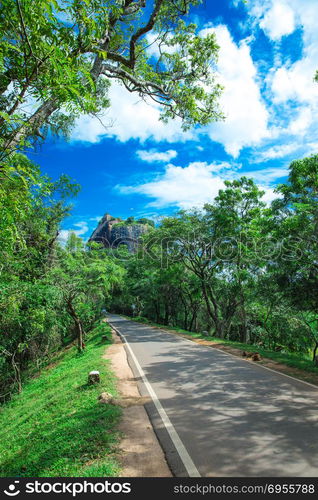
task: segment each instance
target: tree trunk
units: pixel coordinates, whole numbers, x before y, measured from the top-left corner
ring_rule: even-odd
[[[192,313],[192,316],[190,322],[189,330],[192,331],[193,331],[193,326],[195,323],[197,315],[197,312],[196,311]]]
[[[215,336],[222,339],[225,337],[225,334],[223,322],[218,320],[219,319],[215,319],[214,321],[215,329]]]
[[[180,295],[180,299],[182,303],[184,312],[183,325],[184,329],[187,330],[188,328],[188,309],[186,301],[182,295],[181,293]]]
[[[164,314],[164,325],[168,325],[169,323],[170,314],[169,313],[169,308],[166,302],[164,305],[165,316]]]
[[[73,305],[71,301],[69,299],[68,304],[68,309],[69,313],[73,320],[75,324],[76,334],[77,332],[78,349],[79,354],[83,351],[84,347],[83,339],[84,335],[84,332],[81,321],[77,315]]]
[[[242,320],[240,331],[240,342],[244,343],[248,343],[248,334],[247,330],[245,312],[244,314],[241,310],[241,322]]]
[[[313,352],[313,360],[318,367],[318,359],[317,355],[318,347],[318,343],[316,340],[315,346]]]
[[[76,321],[76,325],[78,341],[78,352],[82,352],[84,348],[83,339],[83,331],[82,326],[80,320]]]
[[[215,328],[215,335],[218,337],[223,338],[222,335],[222,329],[220,321],[219,321],[215,305],[214,303],[214,306],[215,314],[212,310],[211,305],[206,287],[203,281],[202,282],[202,289],[207,308],[207,311],[209,316],[212,320],[214,324]]]
[[[15,380],[17,384],[18,389],[18,393],[20,393],[22,392],[22,388],[21,373],[19,364],[15,361],[15,352],[12,356],[11,361],[15,376]]]
[[[56,99],[50,99],[41,105],[34,113],[25,124],[18,128],[15,132],[5,144],[4,149],[14,150],[15,148],[19,147],[20,143],[30,135],[34,129],[38,129],[43,126],[51,114],[59,108],[59,106]]]
[[[248,337],[247,322],[245,304],[245,298],[243,290],[241,283],[240,284],[240,291],[241,303],[239,309],[239,314],[241,318],[240,340],[243,343],[248,343],[249,340]]]
[[[158,306],[158,302],[157,301],[153,301],[155,308],[156,319],[156,323],[159,323],[160,321],[160,310]]]

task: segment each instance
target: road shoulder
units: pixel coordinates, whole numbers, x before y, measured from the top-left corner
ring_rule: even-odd
[[[112,369],[118,381],[117,386],[123,408],[123,414],[118,429],[123,436],[119,448],[119,461],[122,467],[121,477],[171,477],[172,475],[165,458],[164,454],[155,434],[151,423],[144,407],[146,400],[140,394],[136,380],[129,365],[124,345],[118,335],[113,330],[113,343],[107,350],[103,357],[110,360]]]

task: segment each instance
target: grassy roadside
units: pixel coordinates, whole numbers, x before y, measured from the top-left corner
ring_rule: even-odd
[[[309,355],[307,356],[299,354],[276,352],[264,349],[257,345],[247,344],[225,340],[211,336],[205,336],[200,333],[191,332],[177,327],[166,326],[152,322],[142,317],[136,317],[132,318],[128,318],[139,323],[144,323],[179,334],[184,335],[195,340],[204,340],[230,347],[243,351],[256,351],[263,357],[285,365],[289,367],[318,375],[318,368],[315,367]]]
[[[87,347],[83,355],[78,355],[75,347],[66,349],[56,357],[53,363],[37,377],[27,382],[21,394],[16,396],[8,403],[0,409],[0,477],[47,477],[64,476],[92,477],[118,476],[119,468],[115,455],[119,437],[115,430],[121,412],[119,408],[111,405],[100,405],[97,401],[98,395],[104,391],[116,394],[114,377],[106,360],[102,359],[106,344],[111,342],[101,341],[101,335],[110,334],[110,327],[103,322],[90,332],[86,345]],[[87,375],[90,370],[100,370],[101,382],[98,386],[88,386]]]

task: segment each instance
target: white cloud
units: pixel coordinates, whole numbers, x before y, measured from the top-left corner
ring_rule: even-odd
[[[219,176],[212,173],[214,169],[218,169],[218,165],[208,165],[204,162],[195,162],[184,168],[170,164],[166,166],[164,174],[160,174],[154,181],[136,186],[117,186],[121,193],[126,194],[134,193],[141,194],[154,199],[150,206],[158,207],[177,206],[184,209],[188,209],[194,206],[201,206],[206,202],[211,201],[224,186],[224,182]]]
[[[268,126],[268,112],[262,99],[257,80],[257,71],[252,59],[249,46],[244,39],[238,46],[233,40],[227,27],[222,24],[214,28],[205,29],[200,33],[215,32],[220,48],[218,71],[221,82],[225,88],[221,100],[221,107],[224,111],[226,116],[225,122],[213,124],[206,128],[209,136],[214,140],[223,144],[227,152],[234,157],[238,156],[242,147],[256,145],[269,135]]]
[[[318,134],[318,83],[313,81],[318,64],[317,0],[252,0],[246,12],[250,13],[252,23],[256,29],[260,26],[266,34],[274,43],[274,65],[269,71],[266,79],[267,95],[273,104],[270,109],[273,118],[276,122],[276,127],[271,129],[272,134],[272,140],[279,138],[295,144],[307,155],[310,150],[310,141]],[[297,29],[301,30],[301,57],[295,61],[283,57],[282,49],[279,42],[282,36],[293,33]]]
[[[251,12],[254,17],[254,22],[262,27],[266,24],[266,34],[275,41],[278,38],[274,36],[276,28],[283,30],[284,23],[287,23],[289,18],[293,17],[293,29],[292,29],[291,21],[289,34],[297,28],[302,28],[303,53],[302,58],[293,63],[287,62],[282,65],[278,63],[272,70],[268,78],[269,83],[273,93],[272,97],[276,103],[286,103],[291,100],[298,101],[299,104],[305,104],[316,105],[318,98],[318,84],[313,81],[318,62],[317,0],[290,0],[282,2],[277,2],[277,0],[254,0]],[[277,8],[284,10],[284,16],[277,16]]]
[[[75,127],[72,132],[72,140],[85,142],[92,143],[97,143],[104,137],[108,135],[111,127],[111,120],[106,114],[98,119],[88,115],[82,115],[77,119]]]
[[[211,139],[223,144],[228,153],[236,157],[244,146],[250,146],[258,144],[262,139],[268,136],[267,124],[268,118],[268,113],[261,96],[257,81],[257,72],[251,56],[247,40],[243,40],[238,46],[233,40],[226,26],[221,25],[200,30],[201,37],[211,32],[215,32],[220,46],[220,50],[218,66],[218,78],[225,87],[224,93],[221,98],[221,107],[227,116],[224,123],[215,123],[205,128],[185,132],[181,131],[181,121],[177,119],[166,124],[159,120],[160,114],[159,104],[142,100],[135,94],[131,94],[118,83],[113,83],[110,92],[111,108],[103,120],[107,125],[112,124],[106,131],[103,125],[95,118],[85,116],[79,119],[72,139],[91,142],[98,142],[103,137],[114,137],[121,142],[125,142],[132,138],[143,142],[147,140],[175,142],[197,139],[199,133],[208,134]],[[155,42],[150,50],[157,51]]]
[[[274,40],[279,40],[285,35],[291,34],[295,29],[295,17],[294,12],[291,7],[284,2],[279,2],[275,1],[271,7],[266,13],[260,23],[260,27],[264,30],[268,37]]]
[[[261,162],[285,157],[293,153],[299,149],[299,145],[296,143],[290,143],[292,144],[287,144],[277,145],[270,148],[266,150],[261,152],[257,152],[253,161],[257,163]]]
[[[91,217],[90,216],[89,221],[97,222],[97,223],[102,219],[103,215],[98,215],[100,216]]]
[[[178,155],[177,151],[173,150],[162,151],[158,151],[155,149],[151,149],[149,150],[137,150],[136,155],[143,161],[150,163],[158,162],[162,162],[166,163],[177,156]]]
[[[88,231],[89,231],[89,227],[86,221],[81,221],[76,223],[72,225],[76,228],[74,229],[63,229],[59,231],[58,240],[63,246],[65,245],[68,239],[70,233],[74,233],[78,236],[81,237],[85,236]]]
[[[307,153],[308,157],[310,155],[317,155],[318,153],[318,142],[311,142],[307,144],[308,148],[309,148]]]
[[[308,107],[303,107],[305,108],[300,109],[299,113],[295,120],[291,120],[288,131],[292,134],[295,135],[302,133],[308,129],[313,120],[312,110]]]
[[[279,194],[275,193],[273,188],[263,187],[262,189],[264,192],[264,194],[261,200],[267,204],[270,204],[273,200],[279,198]]]
[[[109,127],[105,129],[98,119],[85,116],[79,118],[72,139],[89,142],[98,142],[104,137],[112,137],[123,143],[133,138],[143,143],[149,139],[157,143],[165,141],[172,143],[193,140],[197,141],[204,135],[223,145],[227,153],[236,159],[244,147],[264,147],[264,139],[270,141],[272,146],[267,153],[260,151],[259,159],[267,159],[282,158],[301,147],[306,151],[306,145],[318,132],[318,84],[312,81],[315,71],[318,67],[318,31],[316,25],[317,0],[251,0],[248,9],[255,25],[260,26],[271,40],[275,41],[275,53],[280,55],[278,43],[282,36],[292,33],[298,26],[303,25],[303,57],[294,63],[283,61],[280,57],[274,57],[274,66],[269,72],[266,80],[267,88],[266,97],[275,104],[267,108],[261,94],[259,77],[256,65],[253,61],[249,44],[254,35],[236,43],[225,25],[208,26],[201,30],[201,37],[210,32],[215,32],[220,48],[218,67],[218,79],[225,87],[220,104],[227,118],[224,122],[214,123],[185,133],[181,129],[181,120],[171,121],[167,125],[159,120],[160,112],[159,105],[151,101],[147,103],[135,94],[131,94],[118,83],[113,83],[110,92],[111,107],[102,120]],[[153,156],[152,161],[170,161],[173,157],[167,158]],[[158,49],[153,37],[148,42],[154,42],[149,51],[155,53]],[[278,139],[281,144],[283,136],[288,143],[284,147],[275,145]],[[290,136],[296,136],[293,149]],[[156,155],[163,154],[159,151],[155,151]],[[273,123],[270,129],[269,120]]]
[[[251,171],[244,174],[248,177],[253,179],[258,185],[265,187],[269,187],[279,179],[284,178],[282,177],[288,176],[289,170],[285,166],[280,168],[269,168]]]
[[[87,222],[85,221],[81,221],[76,223],[75,222],[74,226],[79,229],[75,229],[73,232],[79,236],[83,236],[84,235],[88,232],[89,228]]]
[[[153,181],[131,186],[119,185],[115,187],[122,195],[136,194],[143,195],[153,200],[148,206],[159,208],[174,206],[184,209],[189,209],[193,207],[201,207],[207,202],[212,202],[219,190],[225,188],[224,179],[232,180],[240,177],[244,175],[254,179],[261,189],[265,190],[264,201],[268,202],[277,197],[274,193],[271,185],[275,182],[275,180],[287,175],[288,171],[285,169],[274,168],[256,171],[246,172],[237,169],[237,166],[226,163],[207,164],[206,162],[193,162],[185,167],[176,166],[172,164],[167,165],[164,172],[159,174]]]
[[[271,89],[273,94],[273,98],[276,103],[282,103],[293,100],[305,105],[309,103],[316,106],[318,99],[318,84],[313,80],[315,72],[317,68],[318,54],[318,47],[309,53],[302,59],[290,66],[288,65],[282,66],[274,70],[273,74],[270,76],[271,84]]]
[[[83,116],[78,119],[72,135],[73,140],[95,143],[100,141],[104,137],[113,137],[122,142],[125,142],[131,139],[137,139],[143,142],[150,138],[157,142],[163,141],[172,142],[181,142],[195,137],[192,131],[183,132],[181,128],[181,120],[177,119],[166,124],[160,121],[160,109],[158,104],[152,102],[143,100],[135,93],[129,93],[123,86],[118,83],[114,82],[111,87],[109,95],[111,103],[111,107],[101,120],[87,115]],[[106,130],[101,121],[107,126]]]

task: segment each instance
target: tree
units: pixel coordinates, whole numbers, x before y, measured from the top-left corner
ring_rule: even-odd
[[[75,235],[71,233],[66,246],[66,250],[60,248],[58,254],[58,261],[48,276],[49,282],[54,284],[61,293],[61,298],[67,312],[74,322],[77,340],[78,351],[82,352],[84,345],[84,317],[87,306],[91,308],[92,319],[96,319],[106,298],[114,286],[119,286],[124,275],[124,269],[108,257],[106,252],[98,248],[91,247],[90,251],[86,252],[82,245],[82,241]]]
[[[292,162],[290,166],[290,173],[287,183],[278,187],[277,191],[282,195],[282,199],[276,201],[273,207],[276,223],[276,231],[285,241],[291,240],[293,244],[292,253],[292,258],[286,255],[283,248],[278,261],[279,269],[276,273],[278,282],[283,295],[288,298],[292,305],[299,313],[307,328],[313,344],[313,355],[314,361],[318,350],[318,265],[317,261],[318,247],[318,154],[313,156]]]
[[[55,132],[66,130],[76,115],[83,112],[96,114],[108,106],[107,91],[112,80],[118,81],[130,92],[134,92],[144,99],[149,99],[159,103],[162,109],[162,120],[180,117],[185,128],[198,124],[204,124],[222,117],[217,103],[222,87],[215,82],[213,67],[216,61],[218,49],[214,34],[199,36],[195,25],[184,20],[189,13],[190,7],[199,4],[201,0],[107,0],[44,0],[33,2],[22,0],[3,0],[0,18],[0,28],[2,35],[0,42],[0,123],[2,158],[18,148],[26,147],[28,138],[42,138],[50,127]],[[31,100],[34,106],[31,112],[25,107]]]
[[[136,313],[159,323],[197,331],[209,330],[215,336],[245,343],[258,344],[268,349],[311,355],[316,363],[318,350],[318,268],[317,264],[318,244],[317,236],[318,220],[318,155],[292,162],[288,181],[277,189],[278,197],[269,207],[262,202],[263,193],[251,179],[244,178],[225,182],[225,188],[219,191],[218,196],[202,210],[182,211],[172,216],[164,218],[160,224],[144,235],[138,253],[124,263],[127,274],[121,295],[112,297],[112,304],[117,311],[127,314]]]
[[[195,275],[199,280],[209,320],[213,326],[217,336],[223,337],[226,330],[225,320],[216,298],[215,292],[222,284],[222,280],[219,279],[218,275],[222,267],[222,261],[214,251],[214,246],[218,241],[220,234],[217,227],[205,213],[199,210],[190,212],[181,211],[176,217],[171,217],[164,219],[161,226],[156,232],[156,237],[159,242],[157,256],[155,247],[151,249],[157,261],[157,265],[169,266],[175,262],[182,262],[185,268],[190,273]]]
[[[54,182],[39,172],[39,168],[22,155],[13,155],[14,165],[4,174],[0,184],[0,229],[1,233],[0,246],[0,333],[0,391],[9,395],[13,388],[21,391],[24,371],[32,362],[37,369],[60,346],[69,327],[69,321],[62,309],[58,289],[46,279],[49,272],[55,264],[58,231],[61,221],[69,212],[68,198],[76,193],[78,186],[72,184],[68,178],[64,177]]]
[[[0,221],[0,250],[1,262],[5,262],[5,258],[12,250],[15,245],[23,245],[23,235],[18,227],[21,225],[22,221],[26,219],[32,203],[32,196],[30,190],[31,186],[34,188],[40,184],[40,173],[38,168],[23,155],[15,155],[12,159],[12,166],[5,171],[0,168],[0,210],[1,214]]]
[[[219,240],[215,248],[220,253],[224,252],[224,259],[221,254],[222,262],[221,272],[228,283],[228,288],[232,290],[226,307],[228,319],[228,329],[232,320],[237,311],[239,318],[240,338],[241,342],[247,342],[248,338],[246,305],[248,293],[252,290],[257,278],[256,274],[260,265],[264,265],[264,261],[256,250],[261,236],[260,227],[260,220],[265,203],[261,201],[263,193],[252,180],[242,176],[241,180],[225,181],[226,188],[220,191],[213,204],[206,204],[204,208],[212,225],[218,229]]]
[[[137,222],[137,223],[151,226],[151,227],[155,227],[155,224],[153,220],[148,218],[143,217],[143,218],[138,219]]]

